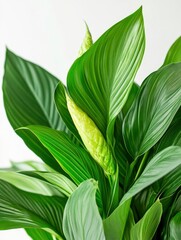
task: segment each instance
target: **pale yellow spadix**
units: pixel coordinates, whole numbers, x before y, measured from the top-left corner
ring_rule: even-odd
[[[98,128],[93,121],[82,109],[78,107],[72,99],[66,93],[67,105],[68,109],[74,123],[85,146],[88,151],[95,161],[103,168],[104,172],[108,175],[113,175],[115,172],[115,163],[112,155],[111,150],[104,137]]]
[[[91,34],[87,24],[85,22],[86,26],[86,31],[85,36],[79,51],[78,56],[79,57],[81,56],[92,46],[93,42]]]

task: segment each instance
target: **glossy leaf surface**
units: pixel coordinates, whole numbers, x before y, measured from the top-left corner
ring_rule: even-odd
[[[141,86],[139,93],[132,106],[124,121],[123,126],[123,134],[126,146],[130,154],[134,157],[141,155],[150,149],[163,135],[169,126],[179,108],[181,104],[181,63],[177,63],[166,66],[153,73],[145,80]]]
[[[155,155],[153,159],[151,159],[140,176],[133,185],[124,196],[121,201],[121,205],[122,204],[126,201],[134,196],[138,193],[145,188],[158,180],[175,169],[180,165],[181,165],[181,148],[177,146],[172,146],[167,148]]]
[[[112,139],[114,122],[116,117],[122,108],[127,99],[130,90],[136,73],[142,60],[144,49],[144,29],[141,8],[136,12],[115,25],[103,34],[84,55],[76,60],[69,71],[67,81],[68,90],[72,98],[81,109],[88,114],[98,127],[106,138],[106,131],[110,139]]]
[[[66,239],[73,240],[78,240],[76,239],[83,240],[105,240],[102,220],[99,214],[98,208],[96,204],[95,194],[98,186],[95,180],[91,179],[82,183],[73,193],[68,200],[64,210],[63,221],[63,229]]]

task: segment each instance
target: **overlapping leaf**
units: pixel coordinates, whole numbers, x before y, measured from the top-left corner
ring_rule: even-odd
[[[164,176],[171,172],[171,171],[175,169],[180,165],[181,165],[181,148],[177,146],[172,146],[167,148],[155,155],[153,159],[151,159],[140,176],[133,185],[124,196],[121,201],[121,205],[122,204],[148,186],[160,179]]]
[[[45,70],[37,65],[23,59],[13,53],[7,49],[6,53],[5,72],[3,82],[3,88],[4,104],[5,108],[9,121],[14,129],[32,124],[44,125],[55,129],[66,130],[64,131],[69,132],[65,124],[61,118],[56,108],[54,101],[54,92],[56,86],[60,81]],[[35,138],[31,135],[25,134],[24,138],[27,145],[32,150],[49,165],[55,169],[62,171],[50,155],[42,145],[39,145]]]
[[[141,86],[139,93],[126,117],[124,121],[123,127],[123,131],[125,143],[128,150],[130,154],[134,157],[141,155],[150,149],[163,135],[169,126],[179,108],[181,104],[181,63],[178,63],[165,66],[152,74],[145,80]]]
[[[22,128],[17,131],[31,132],[49,152],[56,160],[61,167],[73,180],[77,184],[79,184],[85,180],[93,177],[97,180],[99,180],[100,185],[100,189],[103,194],[106,195],[106,180],[103,172],[101,169],[91,157],[86,150],[79,146],[73,143],[67,134],[62,132],[57,131],[46,127],[40,126],[27,126],[29,127]],[[99,195],[99,206],[103,206],[102,205]]]
[[[42,195],[45,191],[49,185],[45,181],[41,191],[37,185],[37,190],[41,192],[33,194],[31,185],[29,191],[24,191],[18,188],[18,183],[14,185],[13,184],[3,180],[0,180],[0,230],[3,230],[15,228],[40,228],[44,229],[60,239],[63,235],[61,222],[63,213],[64,206],[66,201],[66,197],[51,194],[46,191],[47,195]],[[26,184],[26,190],[28,190],[28,184]],[[26,180],[27,177],[23,176],[22,178]],[[51,189],[54,189],[53,184]],[[37,178],[35,181],[38,182]],[[32,180],[33,183],[33,177]],[[36,186],[33,187],[36,188]]]
[[[99,214],[98,208],[96,202],[95,196],[98,185],[95,180],[91,179],[82,183],[74,192],[69,198],[65,207],[63,218],[63,229],[66,239],[73,240],[78,240],[76,239],[83,240],[105,240],[102,220]]]
[[[158,201],[151,206],[145,214],[142,219],[141,219],[131,228],[130,235],[130,240],[152,240],[160,222],[162,214],[162,204]]]
[[[138,69],[142,59],[144,50],[144,29],[141,8],[136,12],[115,25],[103,34],[84,55],[76,60],[69,71],[67,80],[68,90],[72,98],[81,109],[89,115],[104,135],[108,134],[110,139],[112,138],[115,119],[126,101],[133,82],[134,77]]]
[[[170,229],[169,229],[170,231],[170,238],[168,239],[173,240],[180,240],[181,232],[181,212],[178,213],[172,218],[170,222],[170,227],[169,225]]]

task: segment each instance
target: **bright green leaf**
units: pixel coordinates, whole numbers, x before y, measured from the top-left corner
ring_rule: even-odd
[[[126,225],[127,219],[129,215],[130,209],[131,199],[130,199],[123,204],[115,209],[113,213],[107,218],[103,221],[106,240],[114,240],[112,239],[118,240],[122,240]]]
[[[172,63],[181,62],[181,37],[179,37],[173,44],[170,48],[165,59],[164,64],[165,65]]]
[[[111,140],[113,136],[114,124],[115,120],[125,103],[129,94],[133,81],[141,62],[143,55],[145,43],[144,42],[144,28],[143,23],[142,10],[140,9],[123,20],[119,22],[103,34],[84,55],[76,60],[69,71],[67,80],[68,90],[72,98],[81,109],[88,114],[98,127],[105,137],[108,135],[108,139]]]
[[[26,229],[25,229],[27,233],[31,238],[33,240],[56,240],[56,238],[55,238],[49,233],[41,229],[38,229],[28,228]]]

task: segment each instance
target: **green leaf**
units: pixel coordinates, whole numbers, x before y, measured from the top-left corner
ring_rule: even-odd
[[[180,165],[181,165],[181,147],[176,146],[172,146],[165,149],[154,156],[147,165],[146,167],[140,176],[133,185],[124,196],[121,201],[121,205],[129,199],[131,198],[148,186],[160,179],[164,176],[171,172],[171,171],[175,169]]]
[[[37,174],[55,186],[64,194],[68,197],[71,195],[76,188],[76,185],[69,179],[63,175],[55,172],[56,173],[52,173],[46,172],[47,173],[41,172],[36,172],[36,174]]]
[[[7,49],[6,54],[5,68],[5,72],[3,81],[3,85],[4,101],[6,112],[9,120],[11,124],[14,129],[24,126],[31,125],[31,124],[40,125],[51,127],[55,129],[65,130],[66,126],[60,117],[56,109],[54,102],[54,92],[55,88],[59,81],[59,80],[42,68],[16,55]]]
[[[74,192],[69,198],[65,207],[63,218],[63,229],[66,239],[71,240],[78,240],[76,239],[83,240],[103,240],[105,239],[102,220],[99,214],[98,208],[96,204],[95,196],[98,185],[95,180],[91,179],[82,183]]]
[[[163,135],[169,126],[179,108],[181,104],[181,63],[174,64],[168,65],[151,74],[142,84],[139,93],[125,119],[123,125],[123,134],[126,146],[130,154],[134,157],[139,156],[146,152],[153,146],[154,146]]]
[[[92,158],[86,150],[79,146],[73,143],[70,138],[66,133],[57,131],[46,127],[40,126],[30,126],[22,128],[16,131],[20,131],[30,132],[34,135],[54,158],[65,172],[67,173],[76,184],[79,184],[85,180],[93,177],[94,178],[99,181],[100,185],[99,186],[102,193],[106,195],[106,180],[103,172],[101,169]],[[99,206],[103,206],[102,205],[99,195]]]
[[[181,62],[181,37],[179,37],[173,44],[170,48],[167,54],[165,59],[164,64],[165,65],[172,63]]]
[[[31,187],[29,191],[24,191],[7,182],[3,180],[0,180],[0,230],[4,230],[16,228],[41,228],[52,234],[60,239],[63,235],[61,222],[63,215],[63,210],[67,198],[54,195],[43,195],[35,193],[30,192]],[[48,184],[45,181],[44,188],[43,192]],[[26,190],[28,190],[28,186],[27,186]],[[25,178],[25,176],[22,177]]]
[[[130,234],[130,240],[152,240],[160,222],[162,214],[162,204],[158,201],[156,201],[147,211],[141,220],[134,225],[131,229]]]
[[[16,55],[7,49],[6,54],[5,70],[3,82],[3,88],[4,104],[5,108],[9,121],[14,129],[32,124],[48,126],[49,127],[56,129],[68,131],[56,108],[54,101],[54,93],[56,85],[59,83],[59,80],[42,68]],[[27,135],[23,137],[27,141],[25,141],[28,146],[32,150],[44,161],[53,168],[60,171],[62,170],[60,168],[48,153],[45,148],[41,145],[39,145],[35,138],[31,135]]]
[[[27,192],[39,194],[46,196],[54,196],[52,195],[60,196],[64,196],[58,189],[51,184],[48,183],[36,178],[29,177],[19,173],[13,172],[2,172],[1,170],[0,175],[0,180],[6,181],[6,182],[10,183],[17,188]]]
[[[31,238],[33,240],[55,240],[55,238],[49,233],[41,229],[32,229],[34,228],[30,229],[32,228],[27,229],[29,228],[25,229],[27,233]]]
[[[181,212],[179,212],[171,219],[169,228],[170,230],[170,235],[169,240],[180,240],[181,232]]]
[[[79,51],[79,57],[81,56],[92,46],[93,42],[91,34],[88,26],[86,22],[85,23],[86,27],[86,31],[85,36]]]
[[[129,94],[133,81],[141,62],[143,55],[145,45],[144,42],[144,30],[142,12],[140,8],[138,11],[121,21],[112,27],[101,36],[84,55],[76,60],[69,71],[67,81],[68,90],[75,103],[85,112],[86,112],[103,134],[105,138],[107,134],[109,140],[111,140],[113,136],[114,124],[115,120],[125,103]]]
[[[16,162],[12,161],[11,162],[12,168],[16,171],[39,171],[50,172],[54,172],[54,170],[47,165],[41,162],[29,160],[29,161]]]
[[[16,131],[18,134],[23,140],[27,146],[49,166],[55,170],[61,173],[65,173],[64,172],[60,166],[57,162],[56,160],[52,155],[36,137],[33,133],[26,131],[20,130],[22,131]]]
[[[130,210],[131,199],[130,199],[123,204],[115,209],[111,215],[103,221],[106,240],[114,240],[112,239],[118,240],[122,240],[126,225],[128,216],[129,216]]]

